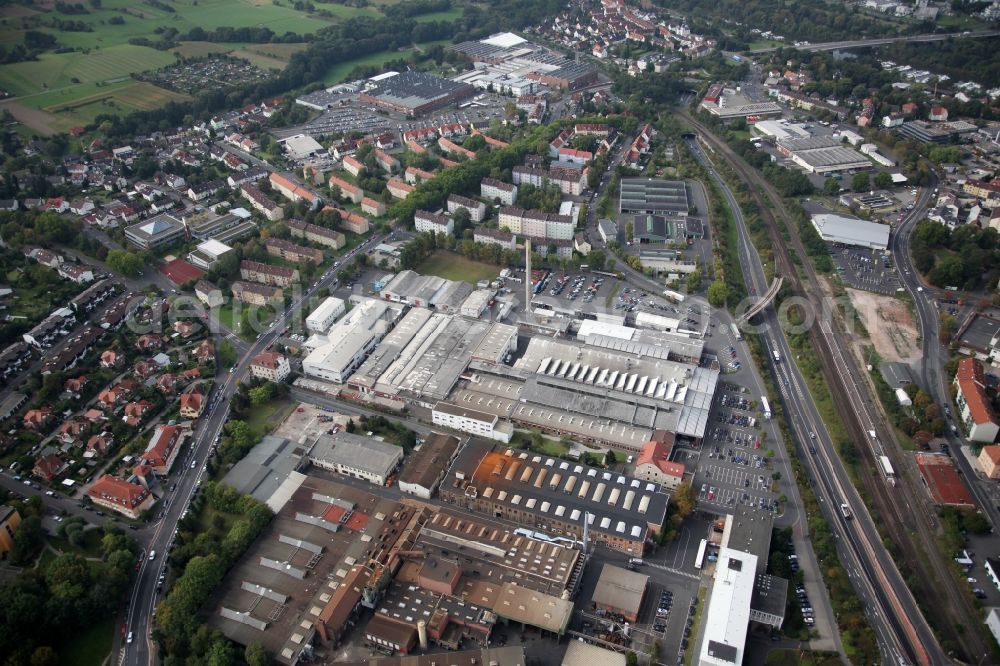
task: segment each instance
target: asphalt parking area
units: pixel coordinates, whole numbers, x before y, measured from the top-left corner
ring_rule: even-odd
[[[895,294],[896,289],[900,287],[900,282],[898,274],[892,264],[890,256],[875,251],[853,248],[835,247],[831,249],[831,254],[837,270],[844,282],[854,288],[887,295]]]

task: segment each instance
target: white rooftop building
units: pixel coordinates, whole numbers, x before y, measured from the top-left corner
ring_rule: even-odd
[[[704,636],[697,663],[703,666],[738,666],[742,664],[750,617],[751,604],[756,576],[757,556],[723,547],[719,554],[704,624]]]
[[[333,324],[338,319],[345,314],[346,310],[345,302],[342,299],[334,297],[327,297],[306,319],[306,325],[307,329],[315,333],[325,333]]]
[[[291,159],[303,159],[324,151],[323,146],[309,135],[303,134],[299,134],[287,138],[283,142],[285,151]]]
[[[495,34],[488,38],[480,41],[483,43],[502,48],[509,48],[523,44],[528,41],[514,33],[506,32]]]
[[[358,367],[385,336],[401,313],[401,309],[394,308],[392,304],[378,299],[365,298],[358,303],[350,313],[327,332],[325,342],[320,338],[320,344],[303,360],[303,371],[308,376],[342,384]]]
[[[811,218],[813,226],[825,242],[883,250],[887,249],[889,240],[890,226],[835,214],[813,214]]]
[[[204,270],[210,270],[215,263],[220,257],[228,252],[232,251],[233,248],[219,241],[213,239],[209,239],[199,244],[195,251],[188,254],[188,260],[194,265]]]

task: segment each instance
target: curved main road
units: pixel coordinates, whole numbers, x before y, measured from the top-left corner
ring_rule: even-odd
[[[943,41],[950,38],[969,39],[993,37],[1000,35],[1000,31],[992,30],[985,30],[965,33],[934,33],[919,35],[901,36],[830,42],[793,46],[800,51],[807,51],[811,52],[840,50],[885,45],[899,42],[918,43],[924,43],[938,41]],[[761,54],[775,51],[779,48],[790,48],[794,45],[789,45],[785,47],[775,47],[749,50],[750,54]]]
[[[794,355],[781,330],[776,310],[772,307],[764,310],[759,332],[767,354],[772,357],[775,350],[783,361],[772,364],[792,428],[800,443],[800,451],[810,450],[811,440],[815,437],[815,454],[803,456],[803,462],[818,482],[814,487],[821,502],[825,503],[827,516],[840,543],[839,550],[845,567],[859,595],[865,603],[871,623],[887,663],[939,664],[947,661],[894,563],[882,543],[872,520],[839,459],[805,382],[794,362]],[[736,221],[739,234],[739,257],[747,285],[761,294],[767,290],[766,277],[758,254],[750,239],[738,202],[726,183],[716,172],[696,141],[688,140],[695,158],[706,167],[727,199]],[[848,505],[854,518],[846,520],[839,509],[841,502]]]
[[[890,238],[890,249],[904,285],[913,300],[920,330],[922,351],[919,372],[922,386],[942,408],[952,404],[949,390],[950,378],[942,371],[949,357],[939,338],[939,313],[934,301],[939,293],[931,286],[923,283],[908,251],[910,238],[918,221],[924,218],[923,213],[929,205],[938,181],[934,173],[930,171],[930,180],[912,211],[893,232]],[[964,455],[956,455],[954,458],[978,504],[995,529],[1000,528],[1000,509],[978,482],[978,475]],[[945,436],[955,451],[963,444],[962,440],[947,429]]]

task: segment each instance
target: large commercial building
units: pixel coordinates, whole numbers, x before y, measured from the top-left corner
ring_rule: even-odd
[[[400,309],[385,301],[367,298],[360,301],[353,310],[323,336],[316,347],[303,361],[303,372],[308,376],[342,384],[364,361],[366,357],[386,335],[400,315]]]
[[[831,136],[820,136],[816,137],[786,139],[778,142],[777,147],[778,152],[785,156],[810,173],[829,173],[854,169],[864,169],[872,167],[869,159],[852,148],[844,146],[839,138]]]
[[[363,103],[370,103],[389,110],[410,115],[415,115],[435,110],[466,99],[476,94],[475,88],[465,83],[459,83],[421,72],[411,71],[377,81],[367,90],[361,94],[359,99]]]
[[[1000,430],[1000,422],[993,410],[986,392],[986,380],[982,362],[974,358],[965,358],[960,361],[954,382],[956,389],[956,403],[959,409],[959,415],[964,434],[970,441],[991,444],[995,441]]]
[[[683,181],[669,181],[651,178],[623,178],[620,183],[619,210],[620,215],[637,215],[642,216],[651,215],[669,218],[686,218],[691,208],[686,187]]]
[[[773,101],[754,102],[741,93],[717,83],[699,105],[710,113],[723,119],[746,118],[752,116],[762,117],[782,114],[782,107]]]
[[[703,639],[697,663],[706,666],[738,666],[742,664],[750,618],[750,612],[756,577],[757,556],[724,547],[720,549],[714,575],[714,580],[705,615]]]
[[[320,436],[309,454],[309,461],[315,466],[344,475],[364,480],[376,485],[384,485],[399,465],[403,457],[402,447],[372,438],[337,430],[334,434]]]
[[[399,476],[398,483],[401,491],[424,499],[430,499],[440,483],[457,452],[461,441],[455,436],[434,432],[427,436],[419,448],[409,455],[404,468]]]
[[[482,440],[473,439],[462,449],[441,485],[439,495],[444,501],[494,517],[501,517],[542,532],[552,539],[565,539],[567,543],[578,543],[583,537],[585,519],[589,538],[619,551],[641,557],[648,541],[662,529],[669,497],[659,485],[546,456],[511,449]]]
[[[824,241],[830,243],[868,248],[868,249],[887,250],[891,226],[830,213],[832,214],[815,214],[810,217],[814,227]]]

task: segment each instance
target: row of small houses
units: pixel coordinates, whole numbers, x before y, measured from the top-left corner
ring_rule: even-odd
[[[128,478],[120,478],[109,475],[102,476],[87,491],[87,495],[95,504],[137,520],[143,512],[156,501],[151,491],[159,479],[168,475],[180,450],[183,439],[190,434],[189,430],[173,425],[158,425],[145,450],[131,470]],[[251,362],[251,372],[256,376],[273,381],[283,381],[291,371],[286,357],[273,352],[262,352]],[[182,418],[193,419],[199,418],[205,405],[201,394],[186,393],[181,396],[180,414]]]
[[[108,331],[117,330],[124,322],[127,316],[141,304],[140,294],[128,293],[118,298],[102,311],[101,315],[92,322],[87,322],[78,330],[74,330],[79,320],[83,319],[98,306],[117,294],[121,283],[105,280],[92,286],[72,300],[69,307],[59,308],[30,330],[22,335],[22,341],[11,344],[0,353],[0,382],[6,383],[10,378],[19,374],[31,363],[35,353],[42,353],[44,357],[41,374],[50,374],[71,368],[85,356]],[[58,349],[50,354],[46,352],[60,342]]]

